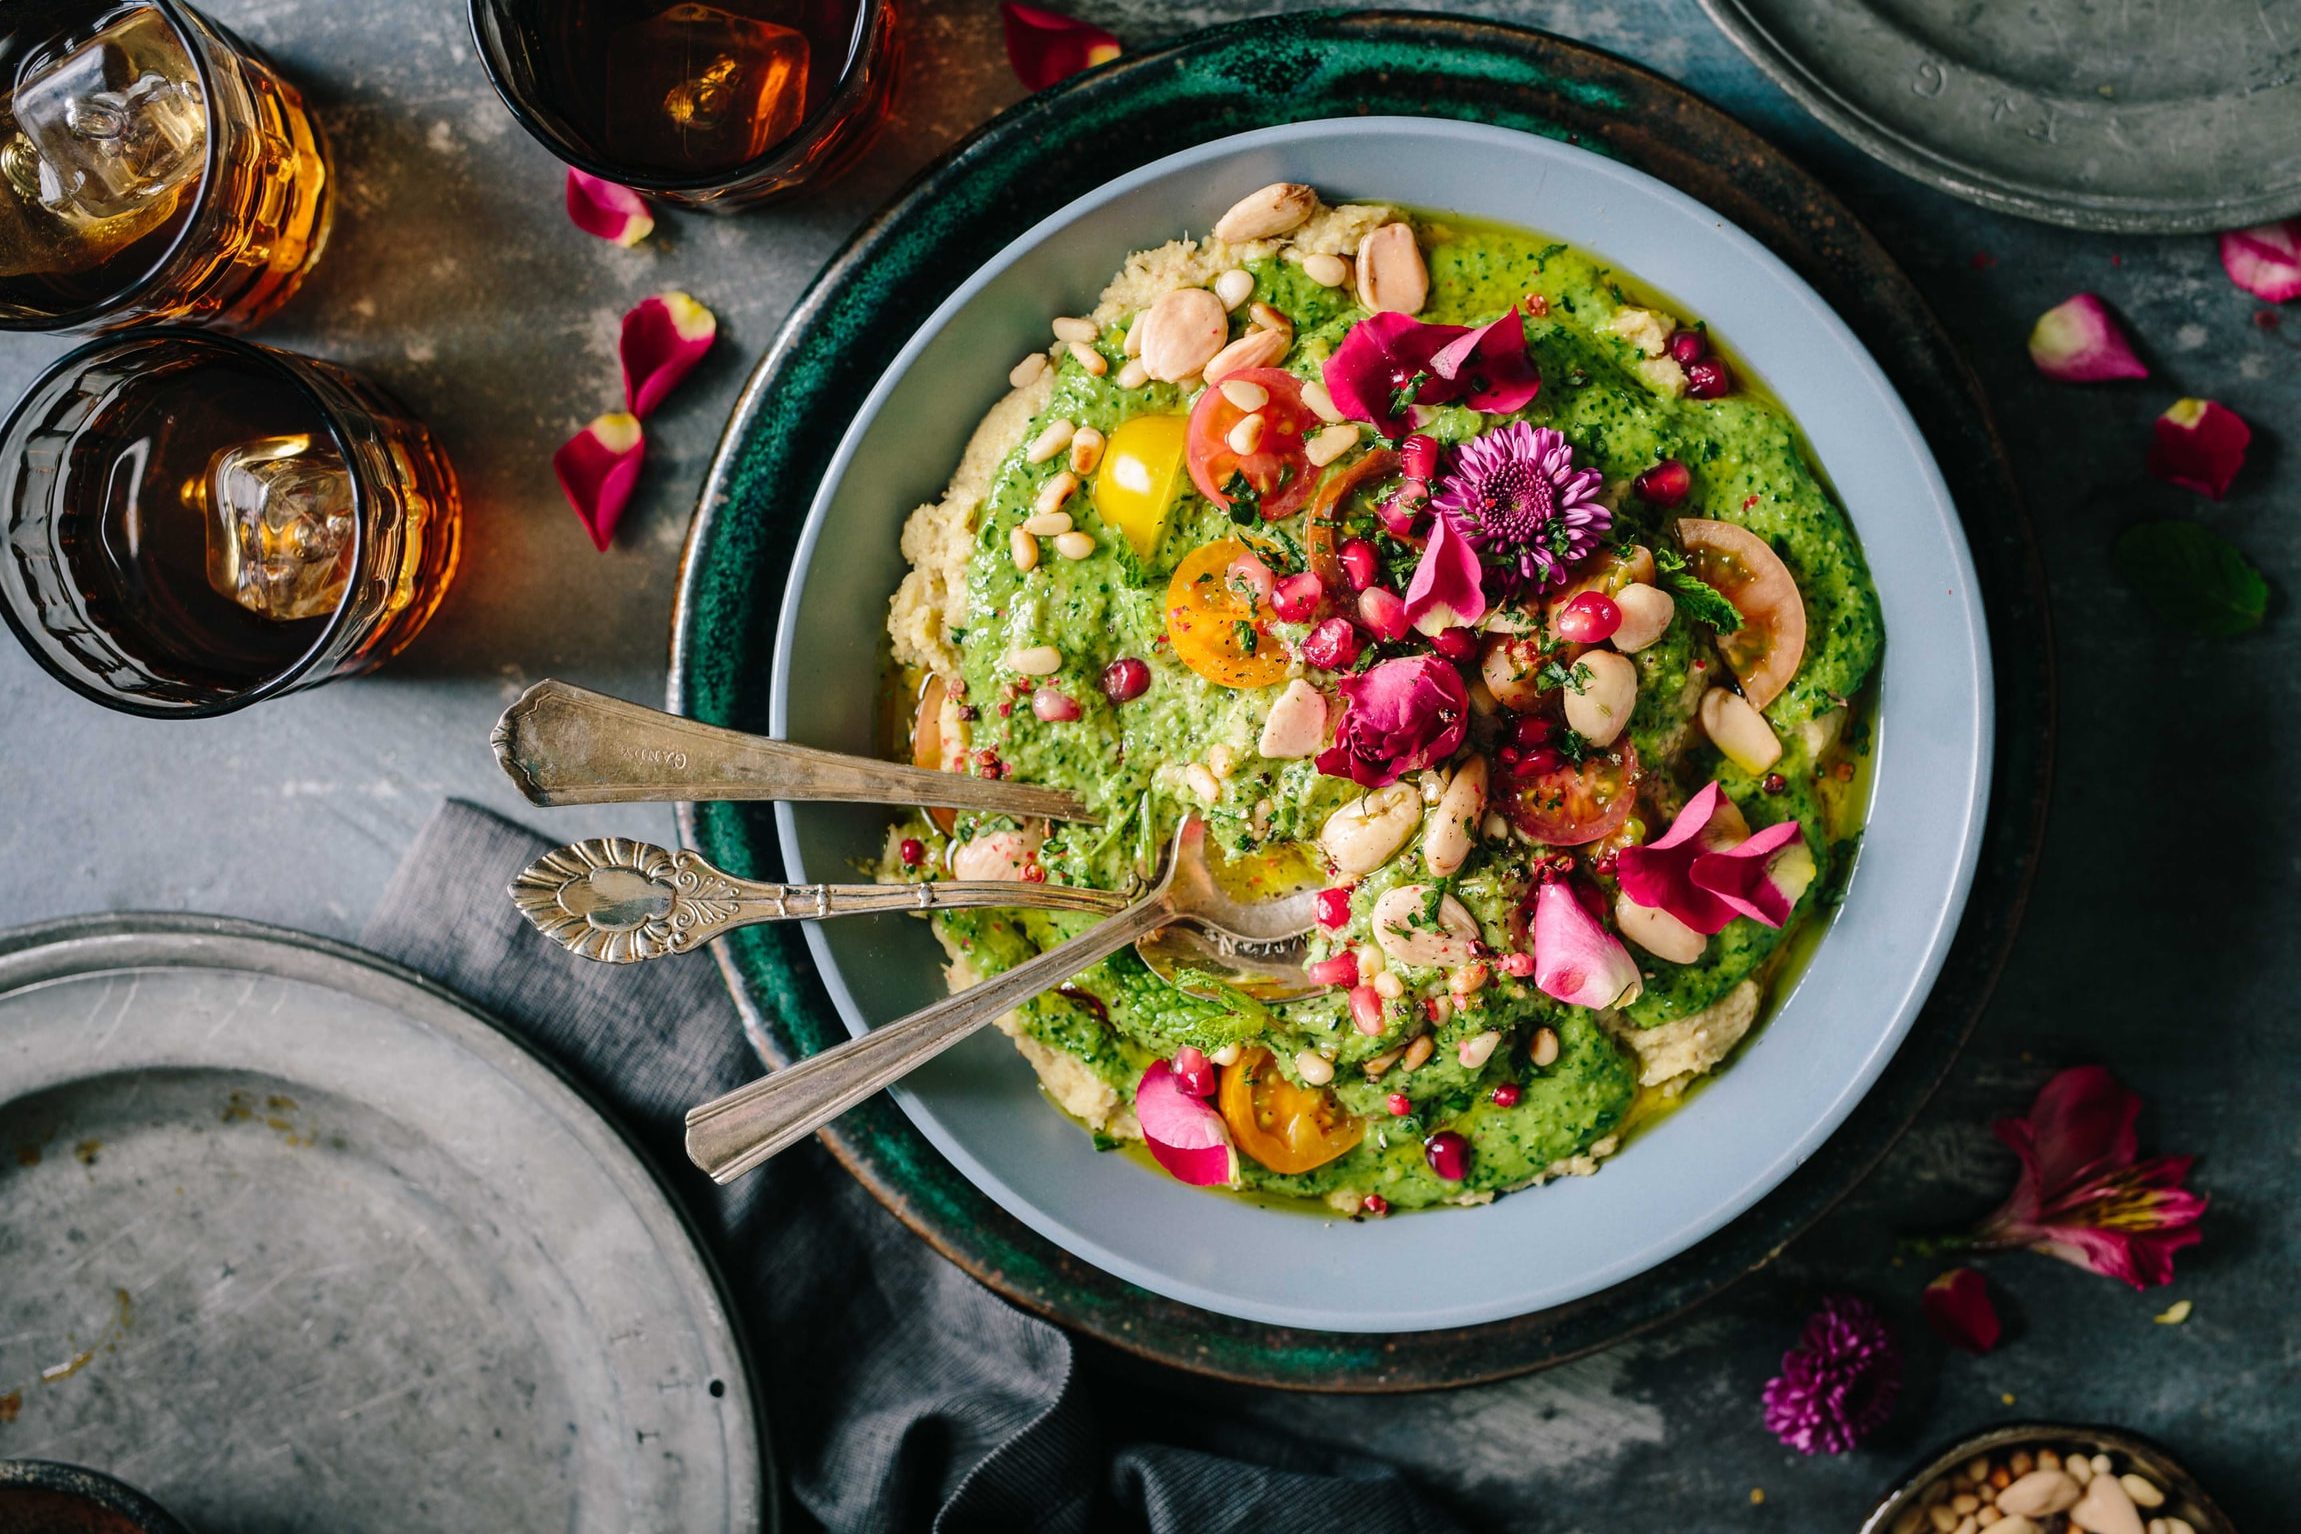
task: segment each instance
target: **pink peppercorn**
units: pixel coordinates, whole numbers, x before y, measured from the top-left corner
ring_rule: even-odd
[[[1459,1182],[1466,1178],[1471,1160],[1471,1147],[1466,1138],[1455,1131],[1440,1131],[1425,1142],[1426,1160],[1435,1174],[1444,1180]]]
[[[904,838],[899,845],[899,853],[901,861],[905,867],[916,867],[923,861],[925,854],[924,842],[917,838]]]
[[[1492,1101],[1497,1107],[1508,1108],[1517,1105],[1522,1098],[1522,1088],[1516,1082],[1505,1082],[1497,1085],[1490,1096]]]
[[[1151,675],[1146,662],[1132,657],[1123,657],[1110,663],[1101,674],[1101,687],[1106,697],[1114,704],[1122,704],[1142,695],[1150,685]]]
[[[1383,1032],[1383,1003],[1380,994],[1370,985],[1360,984],[1350,992],[1349,1003],[1354,1026],[1362,1033],[1372,1037]]]
[[[1390,1093],[1386,1099],[1386,1106],[1391,1116],[1402,1117],[1407,1116],[1412,1110],[1411,1100],[1403,1093]]]
[[[1316,898],[1316,918],[1321,925],[1330,929],[1338,929],[1346,925],[1350,918],[1351,887],[1332,887],[1320,891]]]
[[[1338,558],[1346,579],[1353,590],[1362,590],[1372,585],[1379,575],[1379,560],[1373,545],[1361,538],[1351,538],[1344,543],[1338,552]]]
[[[1358,979],[1358,965],[1354,956],[1346,951],[1308,965],[1305,973],[1313,983],[1324,986],[1343,987],[1356,986]]]
[[[1217,1088],[1217,1078],[1215,1068],[1206,1053],[1192,1046],[1185,1045],[1178,1048],[1173,1057],[1172,1068],[1187,1093],[1200,1098],[1211,1096]]]
[[[1533,974],[1536,966],[1534,957],[1530,954],[1522,952],[1512,952],[1502,957],[1500,963],[1504,973],[1514,978],[1525,978]]]

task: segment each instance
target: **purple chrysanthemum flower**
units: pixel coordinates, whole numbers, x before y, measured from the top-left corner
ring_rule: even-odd
[[[1829,1296],[1804,1329],[1799,1346],[1784,1354],[1781,1374],[1767,1381],[1763,1394],[1765,1426],[1786,1444],[1806,1454],[1847,1452],[1882,1426],[1890,1416],[1901,1386],[1901,1355],[1896,1339],[1873,1307],[1856,1297]]]
[[[1597,498],[1603,481],[1599,471],[1574,467],[1574,449],[1559,432],[1519,421],[1470,441],[1459,449],[1452,468],[1443,477],[1430,505],[1478,552],[1482,566],[1497,571],[1508,594],[1537,594],[1569,584],[1571,569],[1596,553],[1611,524],[1611,510]]]

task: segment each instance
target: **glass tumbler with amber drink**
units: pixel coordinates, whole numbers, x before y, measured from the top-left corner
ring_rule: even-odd
[[[461,508],[453,470],[426,428],[380,388],[340,366],[201,331],[161,329],[93,341],[53,365],[0,428],[0,611],[39,664],[81,693],[123,711],[166,718],[213,715],[379,664],[411,641],[440,603],[456,563]]]
[[[151,319],[239,329],[263,319],[291,296],[320,254],[328,228],[333,181],[324,144],[299,92],[248,46],[174,0],[0,0],[0,328],[97,332]]]
[[[885,116],[897,61],[893,0],[472,0],[472,20],[480,54],[501,95],[524,126],[560,158],[585,171],[671,202],[723,211],[744,206],[829,175],[853,159]]]

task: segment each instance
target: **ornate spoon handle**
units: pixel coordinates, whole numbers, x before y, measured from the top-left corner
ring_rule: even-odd
[[[768,1075],[694,1109],[687,1116],[686,1147],[692,1162],[722,1184],[742,1175],[1029,998],[1059,984],[1175,917],[1164,884],[1140,901],[1063,944],[955,996]]]
[[[615,963],[635,962],[685,952],[734,929],[765,922],[807,920],[873,912],[989,907],[1064,910],[1106,915],[1125,907],[1129,897],[1116,892],[1011,881],[846,885],[785,885],[746,880],[725,873],[695,853],[622,838],[598,838],[559,848],[531,864],[508,887],[512,900],[542,934],[583,957]]]
[[[783,800],[843,801],[956,808],[1079,821],[1093,818],[1075,798],[1058,790],[853,757],[717,727],[550,679],[533,686],[502,715],[491,738],[500,766],[531,802],[544,806],[606,803]]]

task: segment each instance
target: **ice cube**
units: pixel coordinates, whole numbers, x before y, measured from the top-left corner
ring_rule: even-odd
[[[31,275],[63,277],[93,270],[166,222],[176,211],[180,193],[160,197],[128,213],[106,218],[85,218],[76,208],[54,209],[41,202],[42,162],[31,142],[0,110],[0,279]]]
[[[206,515],[207,578],[217,592],[262,617],[284,621],[323,616],[335,610],[348,584],[353,553],[354,500],[351,480],[341,455],[332,445],[297,434],[265,437],[219,451],[188,495]]]
[[[98,220],[135,213],[157,202],[171,206],[177,193],[203,171],[207,125],[203,95],[194,66],[178,37],[157,9],[146,6],[127,12],[83,42],[55,56],[34,55],[17,75],[12,105],[17,124],[37,156],[39,199],[46,207]]]
[[[680,165],[730,166],[755,157],[796,130],[804,112],[810,56],[808,37],[794,29],[690,0],[617,30],[612,39],[607,87],[609,138],[619,156]]]

